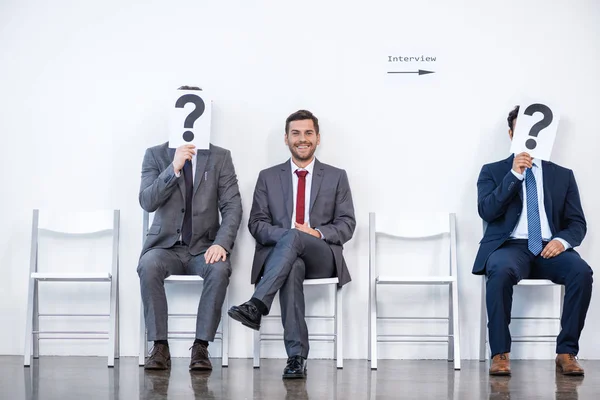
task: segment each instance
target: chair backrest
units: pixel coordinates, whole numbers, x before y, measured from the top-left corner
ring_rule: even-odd
[[[454,213],[427,213],[395,214],[392,216],[386,216],[372,212],[369,215],[369,265],[370,277],[374,279],[376,267],[376,242],[378,234],[390,236],[403,239],[425,239],[448,235],[450,242],[450,265],[449,272],[451,276],[457,276],[456,241],[456,217]]]
[[[118,254],[120,219],[120,210],[71,211],[53,211],[33,209],[32,228],[31,253],[30,272],[37,272],[37,265],[39,236],[40,232],[69,237],[79,237],[112,235],[112,273],[116,275],[118,267]]]

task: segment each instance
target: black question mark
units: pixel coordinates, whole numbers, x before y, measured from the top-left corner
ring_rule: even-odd
[[[552,123],[553,119],[553,114],[550,108],[545,105],[541,104],[533,104],[528,106],[524,113],[526,115],[531,116],[536,113],[539,112],[543,114],[544,118],[532,126],[529,133],[529,136],[537,137],[540,131],[546,128]],[[525,144],[528,150],[532,150],[538,145],[534,139],[528,139]]]
[[[177,100],[175,107],[178,108],[183,108],[188,103],[192,103],[195,105],[195,109],[189,114],[185,120],[184,124],[184,128],[192,129],[196,120],[204,113],[205,109],[205,104],[203,100],[199,96],[192,94],[185,94]],[[191,142],[194,138],[193,132],[188,130],[183,133],[183,139],[187,142]]]

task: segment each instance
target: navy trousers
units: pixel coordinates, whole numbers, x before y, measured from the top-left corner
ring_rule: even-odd
[[[553,258],[545,259],[540,256],[535,256],[527,249],[527,240],[509,240],[489,256],[486,265],[486,302],[488,317],[489,340],[492,357],[497,354],[511,352],[511,338],[509,328],[511,317],[513,287],[522,279],[546,279],[565,286],[565,293],[560,333],[557,338],[556,354],[562,354],[567,353],[577,355],[579,350],[579,340],[581,332],[584,326],[586,314],[591,300],[593,273],[588,264],[572,248]]]

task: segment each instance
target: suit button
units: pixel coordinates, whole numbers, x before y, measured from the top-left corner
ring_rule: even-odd
[[[180,233],[180,229],[177,229],[177,233],[179,234]]]
[[[181,210],[182,213],[185,213],[185,209],[183,207]]]

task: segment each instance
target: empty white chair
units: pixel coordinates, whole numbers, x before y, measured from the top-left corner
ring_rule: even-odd
[[[39,339],[108,339],[108,366],[113,367],[115,358],[119,358],[119,294],[118,286],[119,232],[120,214],[119,210],[59,213],[41,212],[36,209],[33,213],[31,250],[30,257],[29,291],[26,324],[24,359],[24,366],[30,366],[32,351],[34,359],[39,357]],[[59,236],[63,238],[89,238],[108,235],[112,236],[112,267],[103,273],[85,272],[85,266],[81,265],[80,272],[42,272],[38,270],[38,249],[40,233]],[[39,294],[39,282],[104,282],[110,284],[110,309],[108,314],[98,314],[40,313]],[[40,330],[40,317],[99,317],[109,317],[109,326],[107,331],[46,331]],[[72,334],[75,336],[56,336],[63,334]]]
[[[220,327],[215,336],[215,340],[222,340],[221,351],[222,367],[228,367],[229,319],[227,314],[228,306],[228,290],[223,305]],[[145,358],[148,351],[147,331],[145,325],[143,305],[141,302],[140,307],[140,333],[139,366],[145,365]],[[203,278],[197,275],[172,275],[165,279],[165,285],[182,284],[190,284],[203,285]],[[168,339],[195,339],[195,330],[187,331],[168,331]],[[172,313],[167,314],[169,318],[197,318],[197,312],[191,313],[176,314]],[[150,220],[148,212],[143,212],[143,240],[148,229]]]
[[[454,369],[460,369],[460,347],[457,275],[456,240],[456,221],[455,214],[440,214],[408,215],[403,217],[385,216],[379,215],[376,221],[376,213],[371,212],[369,216],[369,315],[369,357],[372,369],[377,369],[378,355],[377,342],[448,342],[448,361],[454,361]],[[381,234],[401,239],[413,240],[449,236],[448,275],[440,276],[377,276],[377,234]],[[379,317],[377,304],[378,300],[377,289],[379,285],[447,285],[449,290],[449,317]],[[448,321],[448,335],[441,335],[397,334],[389,335],[378,335],[377,319],[386,320],[431,320],[442,319]],[[424,339],[420,340],[409,339],[415,337]]]
[[[343,287],[338,287],[338,277],[333,278],[309,279],[304,280],[304,286],[327,285],[334,288],[335,292],[335,307],[332,315],[308,315],[304,317],[308,320],[313,319],[330,320],[334,320],[334,333],[311,333],[309,330],[309,341],[321,341],[332,342],[334,345],[334,357],[336,361],[337,368],[343,368],[343,325],[342,321],[343,305]],[[260,368],[260,361],[261,341],[283,340],[283,333],[264,333],[262,327],[260,331],[254,331],[254,368]],[[269,315],[261,317],[263,321],[267,319],[281,318],[281,315]]]

